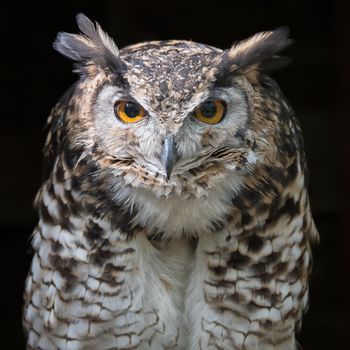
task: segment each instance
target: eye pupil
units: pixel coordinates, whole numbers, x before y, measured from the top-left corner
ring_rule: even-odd
[[[124,109],[125,113],[129,118],[133,118],[137,117],[140,113],[140,107],[135,103],[131,102],[127,102]]]
[[[145,111],[143,107],[136,103],[131,101],[121,100],[120,101],[116,101],[114,105],[114,113],[117,118],[124,123],[135,123],[141,120],[145,115]]]
[[[211,118],[211,117],[215,116],[216,112],[217,112],[217,108],[214,102],[210,101],[204,103],[201,108],[201,112],[203,116],[207,118]]]
[[[217,99],[215,100],[209,100],[203,103],[194,110],[194,117],[198,120],[204,123],[209,124],[216,124],[220,122],[224,116],[226,112],[226,103],[223,101]]]

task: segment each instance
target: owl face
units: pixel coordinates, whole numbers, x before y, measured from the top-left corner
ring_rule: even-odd
[[[154,43],[144,44],[134,52],[132,47],[126,50],[126,54],[121,56],[127,63],[127,69],[123,78],[125,83],[116,81],[104,85],[98,94],[91,113],[93,127],[98,138],[97,143],[102,150],[117,159],[128,159],[133,161],[135,166],[146,168],[150,176],[165,177],[169,183],[171,178],[215,161],[220,161],[216,154],[220,151],[233,151],[244,146],[244,133],[248,117],[248,107],[244,91],[237,82],[228,87],[216,85],[213,75],[217,67],[204,58],[211,57],[216,61],[220,56],[219,51],[191,43],[178,42],[171,44],[164,43],[158,46]],[[199,53],[194,55],[194,51]]]
[[[185,190],[194,194],[205,193],[228,175],[235,174],[238,178],[241,173],[252,171],[253,166],[264,154],[266,139],[274,133],[275,124],[263,130],[258,126],[265,121],[252,108],[259,67],[273,54],[289,44],[284,31],[263,33],[236,45],[225,51],[201,44],[183,41],[148,42],[127,47],[119,52],[113,41],[102,31],[98,24],[94,25],[84,16],[80,15],[77,20],[83,35],[60,33],[54,45],[57,50],[78,62],[78,69],[82,77],[80,87],[81,99],[88,102],[76,108],[74,125],[85,125],[85,131],[75,135],[76,142],[84,145],[84,154],[90,154],[102,168],[108,168],[112,175],[117,177],[123,174],[127,182],[133,186],[152,190],[156,188],[159,195],[178,194]],[[263,147],[259,150],[255,139],[264,138]],[[196,185],[190,190],[187,184],[194,177]],[[198,185],[203,191],[198,191]]]

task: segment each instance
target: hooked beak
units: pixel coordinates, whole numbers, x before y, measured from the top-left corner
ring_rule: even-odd
[[[167,136],[164,141],[163,150],[162,149],[161,159],[162,163],[165,168],[165,170],[167,179],[168,181],[170,177],[174,166],[177,160],[176,146],[175,143],[174,137],[172,134],[171,136]]]

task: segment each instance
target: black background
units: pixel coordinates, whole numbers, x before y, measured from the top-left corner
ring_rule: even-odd
[[[77,77],[71,73],[71,63],[53,50],[51,45],[58,31],[77,32],[74,16],[80,11],[97,21],[116,41],[119,47],[140,41],[156,39],[190,39],[227,49],[234,41],[244,38],[258,31],[276,28],[281,25],[288,25],[296,43],[285,53],[294,59],[292,65],[274,75],[294,108],[303,128],[310,169],[310,195],[316,221],[321,237],[321,244],[315,248],[314,272],[311,282],[311,303],[299,340],[303,349],[326,349],[347,348],[346,338],[350,331],[349,308],[350,291],[347,283],[350,275],[349,202],[349,118],[347,108],[349,85],[349,29],[346,2],[334,1],[214,1],[207,5],[205,1],[130,1],[89,1],[33,3],[28,4],[8,3],[1,13],[1,44],[3,62],[1,66],[2,96],[0,145],[1,165],[0,179],[1,189],[0,215],[1,263],[1,348],[24,349],[24,338],[21,327],[21,315],[23,284],[30,262],[30,235],[37,218],[31,204],[41,180],[41,151],[45,137],[44,124],[50,110],[60,96]]]

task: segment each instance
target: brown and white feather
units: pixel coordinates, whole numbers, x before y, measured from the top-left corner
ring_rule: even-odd
[[[39,222],[34,232],[33,245],[35,252],[25,288],[24,324],[28,350],[148,349],[211,350],[296,349],[295,334],[301,325],[302,314],[308,303],[308,282],[311,265],[311,246],[319,237],[312,218],[307,190],[307,171],[302,138],[298,122],[277,84],[264,73],[264,64],[291,43],[286,29],[260,33],[226,51],[189,41],[157,41],[137,44],[119,50],[110,37],[83,15],[78,15],[78,23],[82,34],[60,33],[54,45],[64,55],[76,61],[80,78],[54,108],[48,120],[49,130],[44,150],[45,162],[44,180],[35,201],[39,214]],[[222,122],[208,126],[194,119],[192,111],[208,99],[226,100],[227,110]],[[134,125],[124,124],[114,116],[115,101],[130,99],[145,108],[147,117]],[[177,160],[170,178],[165,173],[161,155],[164,139],[170,135],[175,139]]]

